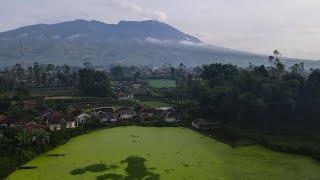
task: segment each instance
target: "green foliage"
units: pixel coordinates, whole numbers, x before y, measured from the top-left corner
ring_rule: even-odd
[[[94,164],[86,167],[86,170],[92,172],[99,172],[107,170],[107,166],[105,164],[99,163],[101,164]]]
[[[18,101],[26,100],[26,99],[30,98],[29,90],[28,90],[24,88],[18,88],[16,89],[15,90],[14,96],[13,98]]]
[[[111,69],[111,73],[112,77],[116,80],[122,80],[124,77],[124,70],[122,66],[118,65],[119,66],[116,66],[112,68]]]
[[[122,161],[122,163],[126,163],[128,164],[126,169],[124,170],[126,171],[128,175],[124,178],[125,180],[142,179],[156,180],[160,179],[160,176],[161,175],[150,172],[145,165],[146,159],[143,158],[138,156],[129,156],[126,160]]]
[[[149,100],[144,100],[146,101],[142,101],[142,105],[143,104],[148,107],[153,108],[166,107],[170,106],[169,104],[163,101]]]
[[[274,57],[270,57],[271,65],[270,67],[250,65],[247,69],[239,68],[233,65],[213,64],[203,66],[200,77],[190,77],[181,80],[180,85],[177,89],[177,99],[187,99],[196,101],[199,105],[198,115],[215,121],[236,122],[240,121],[242,125],[253,126],[272,132],[274,129],[287,127],[294,128],[298,128],[303,126],[311,128],[320,127],[320,122],[318,119],[320,115],[316,107],[320,106],[320,70],[315,70],[306,78],[303,64],[297,64],[290,68],[290,71],[286,71],[283,65],[280,61],[280,53],[276,53]]]
[[[79,169],[75,169],[70,172],[71,175],[78,175],[85,174],[87,170],[85,169],[87,168],[77,168]]]
[[[108,78],[104,72],[96,71],[89,69],[81,69],[83,70],[79,70],[79,88],[83,95],[95,97],[112,97],[113,95],[110,82]]]
[[[109,173],[107,174],[98,176],[97,179],[98,180],[122,180],[123,179],[123,175],[121,175],[113,173]]]

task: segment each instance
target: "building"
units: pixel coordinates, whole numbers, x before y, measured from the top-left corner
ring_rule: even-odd
[[[62,129],[66,123],[65,119],[63,114],[59,112],[53,112],[52,114],[47,117],[47,124],[49,128],[50,131],[58,131]]]
[[[66,117],[65,115],[65,119],[64,117],[66,124],[66,128],[68,129],[72,129],[78,127],[78,124],[74,116],[68,115]]]
[[[179,115],[175,112],[167,112],[164,117],[164,120],[169,123],[178,122],[180,121]]]
[[[38,104],[34,101],[24,101],[24,108],[27,109],[32,109],[36,107],[37,105]]]
[[[160,116],[164,121],[169,122],[175,122],[179,121],[178,115],[172,107],[159,107],[161,108],[157,108],[156,111],[159,117]]]
[[[129,100],[134,98],[134,95],[132,94],[127,94],[120,91],[118,95],[118,100]]]
[[[85,113],[82,113],[75,117],[76,120],[78,125],[83,124],[85,124],[87,121],[91,116]]]
[[[134,108],[130,107],[124,107],[122,108],[121,108],[117,110],[117,114],[118,114],[120,118],[126,120],[124,119],[129,119],[133,118],[136,114],[136,111],[135,113]]]
[[[8,117],[10,118],[5,118],[7,119],[3,122],[2,126],[5,127],[15,128],[20,127],[22,126],[22,122],[19,118],[13,117]]]
[[[150,108],[146,108],[142,106],[138,108],[137,111],[139,115],[139,117],[143,120],[149,118],[154,118],[155,114],[155,110]]]
[[[32,134],[35,130],[46,129],[46,126],[42,125],[39,124],[33,121],[31,122],[29,122],[24,125],[24,127],[26,130],[28,134]]]
[[[77,109],[71,112],[71,116],[75,119],[76,122],[76,126],[78,126],[82,124],[85,124],[87,121],[91,116],[88,114],[82,112],[81,110]]]
[[[116,115],[115,111],[113,107],[100,107],[98,108],[93,108],[92,111],[93,115],[98,118],[99,118],[101,122],[114,122],[118,121],[118,119]]]
[[[175,111],[174,108],[170,107],[160,107],[156,109],[157,111],[162,112],[171,112]]]
[[[205,131],[212,130],[219,128],[220,128],[221,124],[220,122],[211,122],[204,119],[196,119],[198,120],[194,120],[192,123],[192,126],[196,128],[197,129]]]
[[[7,117],[4,115],[0,115],[0,128],[3,127],[7,127],[8,126],[7,121]]]

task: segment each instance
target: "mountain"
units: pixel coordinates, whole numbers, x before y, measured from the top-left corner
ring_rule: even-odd
[[[97,21],[76,20],[51,25],[45,24],[32,25],[9,31],[0,33],[0,61],[2,66],[10,65],[21,62],[21,51],[19,47],[21,41],[24,45],[25,63],[32,64],[35,62],[43,63],[62,64],[79,65],[88,61],[98,65],[115,64],[134,64],[157,65],[165,63],[176,65],[182,62],[188,65],[198,65],[211,63],[215,62],[230,63],[242,66],[246,66],[250,63],[257,64],[267,64],[267,56],[249,53],[206,44],[197,38],[184,33],[167,24],[156,21],[122,21],[117,24],[108,24]],[[314,61],[304,61],[311,66],[319,65]],[[285,60],[290,64],[300,61],[298,60]]]

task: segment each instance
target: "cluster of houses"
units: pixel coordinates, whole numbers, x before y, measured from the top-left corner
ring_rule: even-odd
[[[81,125],[86,123],[91,117],[95,117],[99,119],[102,123],[112,123],[130,120],[134,118],[144,121],[151,120],[160,119],[166,122],[170,123],[179,121],[180,119],[178,115],[173,108],[169,107],[165,107],[156,109],[152,109],[148,108],[142,106],[134,107],[127,106],[116,109],[112,107],[102,107],[92,108],[91,112],[87,113],[80,111],[82,110],[75,109],[67,113],[63,113],[52,109],[47,109],[41,112],[38,118],[38,122],[43,122],[41,123],[37,123],[34,121],[26,123],[22,120],[17,118],[9,118],[3,115],[0,115],[0,128],[12,128],[21,127],[25,128],[28,132],[32,132],[35,129],[44,129],[48,131],[58,131],[65,128],[70,129],[75,128]]]
[[[143,107],[145,106],[132,107],[126,106],[128,107],[122,107],[116,110],[112,107],[105,107],[93,108],[92,111],[92,115],[98,118],[103,122],[114,122],[133,119],[135,117],[142,121],[146,120],[150,120],[160,119],[166,122],[176,122],[180,121],[180,117],[172,107],[166,107],[154,109]]]
[[[118,100],[128,100],[136,98],[145,97],[148,95],[148,89],[145,83],[141,80],[125,80],[121,81],[117,81],[113,84],[112,88],[117,92],[118,92]]]
[[[62,129],[69,129],[76,128],[81,125],[86,124],[91,117],[94,117],[98,119],[103,123],[113,123],[134,120],[132,119],[138,120],[143,122],[158,121],[163,121],[169,123],[179,122],[181,119],[181,115],[177,113],[175,109],[171,107],[149,108],[142,106],[129,106],[123,107],[116,109],[113,107],[100,107],[92,108],[90,112],[86,113],[78,109],[74,109],[66,113],[59,112],[52,109],[47,109],[39,113],[39,116],[37,122],[43,122],[41,123],[37,123],[33,121],[27,123],[23,123],[24,121],[18,118],[10,118],[0,114],[0,136],[1,134],[1,129],[10,127],[11,128],[23,127],[28,131],[26,132],[32,133],[36,129],[43,129],[47,131],[58,131]],[[192,122],[192,126],[197,129],[204,131],[208,131],[220,128],[221,123],[217,122],[213,122],[203,119],[197,119]],[[26,103],[30,106],[34,105],[31,103]]]
[[[41,112],[40,111],[40,115],[41,116],[37,117],[41,119],[38,121],[43,123],[37,123],[33,121],[26,123],[20,118],[9,118],[3,115],[0,115],[0,128],[4,128],[11,127],[9,128],[23,127],[27,129],[28,131],[34,129],[44,129],[50,131],[58,131],[62,129],[63,128],[75,128],[82,124],[86,123],[87,119],[91,117],[90,115],[82,112],[83,111],[78,110],[74,110],[68,113],[64,113],[50,109],[48,109]]]

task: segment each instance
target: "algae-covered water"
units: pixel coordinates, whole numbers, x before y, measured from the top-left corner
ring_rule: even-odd
[[[223,180],[234,179],[242,179],[247,180],[254,179],[262,179],[281,180],[288,179],[292,180],[315,179],[320,179],[320,165],[318,162],[306,157],[274,152],[259,146],[232,148],[225,144],[219,142],[188,129],[184,128],[161,128],[139,127],[120,127],[95,132],[74,138],[66,144],[55,149],[27,163],[25,167],[31,169],[24,169],[18,170],[9,176],[8,179],[13,180],[42,180],[95,179],[99,180],[106,179],[154,179],[175,180],[186,179],[200,180],[219,179]]]

